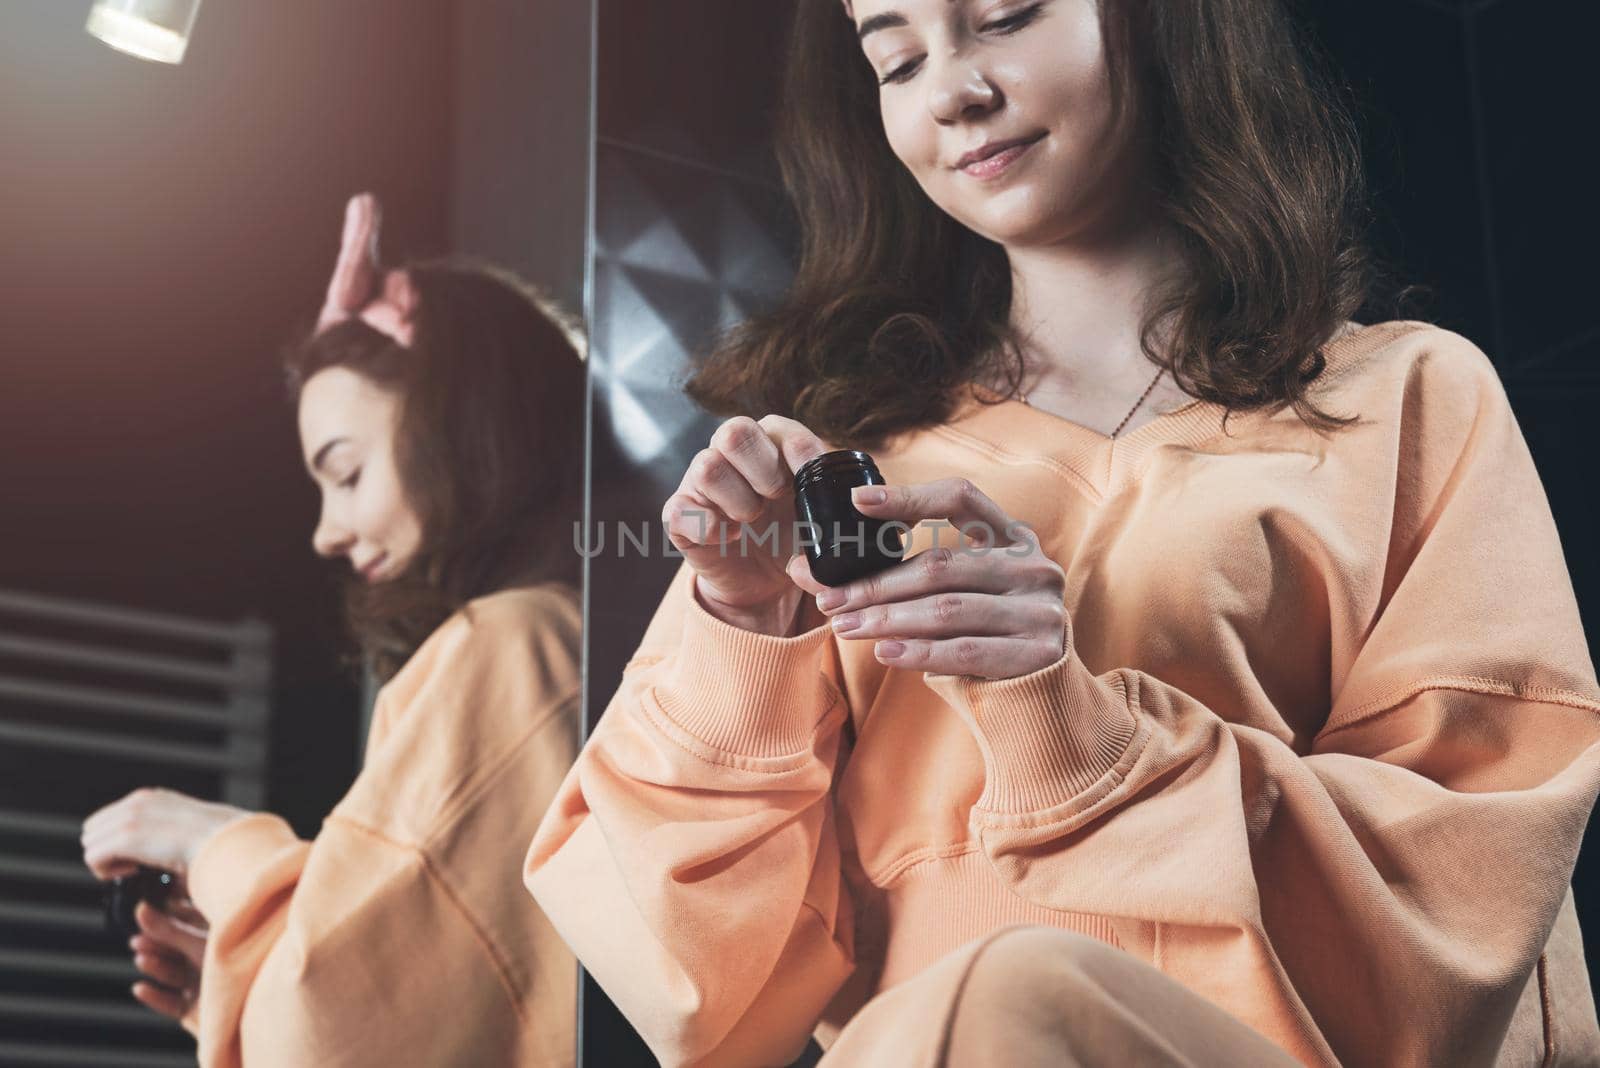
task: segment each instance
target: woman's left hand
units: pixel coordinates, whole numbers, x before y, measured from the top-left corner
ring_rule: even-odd
[[[1066,639],[1065,574],[1044,552],[1033,530],[1010,517],[991,499],[966,479],[949,479],[917,485],[854,488],[854,506],[868,518],[900,521],[911,527],[924,520],[945,519],[955,528],[935,538],[935,546],[875,575],[833,590],[816,582],[803,555],[790,565],[790,575],[816,598],[839,638],[876,641],[874,656],[885,665],[926,672],[1003,679],[1032,673],[1061,659]],[[874,490],[882,494],[882,503],[870,503]]]
[[[229,805],[199,800],[173,791],[148,788],[140,789],[90,815],[85,822],[81,838],[86,865],[102,880],[133,873],[141,865],[185,876],[202,844],[221,828],[252,813]]]

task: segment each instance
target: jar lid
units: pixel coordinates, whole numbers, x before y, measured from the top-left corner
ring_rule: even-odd
[[[804,464],[797,471],[794,479],[796,491],[817,483],[830,476],[849,471],[866,471],[878,474],[876,464],[868,453],[857,450],[836,450],[816,457]]]

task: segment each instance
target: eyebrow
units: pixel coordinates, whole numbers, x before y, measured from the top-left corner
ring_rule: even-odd
[[[858,40],[864,40],[868,35],[881,30],[908,26],[908,21],[904,16],[896,12],[887,12],[870,17],[862,22],[858,29]]]
[[[311,462],[311,468],[314,472],[320,469],[324,460],[329,452],[337,445],[349,441],[344,437],[337,437],[328,441],[318,449]]]

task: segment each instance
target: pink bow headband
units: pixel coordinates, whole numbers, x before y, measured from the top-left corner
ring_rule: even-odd
[[[362,193],[351,198],[347,206],[340,251],[315,330],[318,335],[338,323],[358,318],[404,347],[410,347],[414,337],[414,318],[418,302],[415,286],[404,270],[381,271],[378,256],[378,236],[381,214],[377,200],[372,194]]]

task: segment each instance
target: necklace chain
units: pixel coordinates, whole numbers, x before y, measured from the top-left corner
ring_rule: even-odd
[[[1161,368],[1133,406],[1109,436],[1114,439],[1119,434],[1140,408],[1166,372],[1166,368]],[[1025,391],[1018,394],[1024,405],[1032,406]]]

